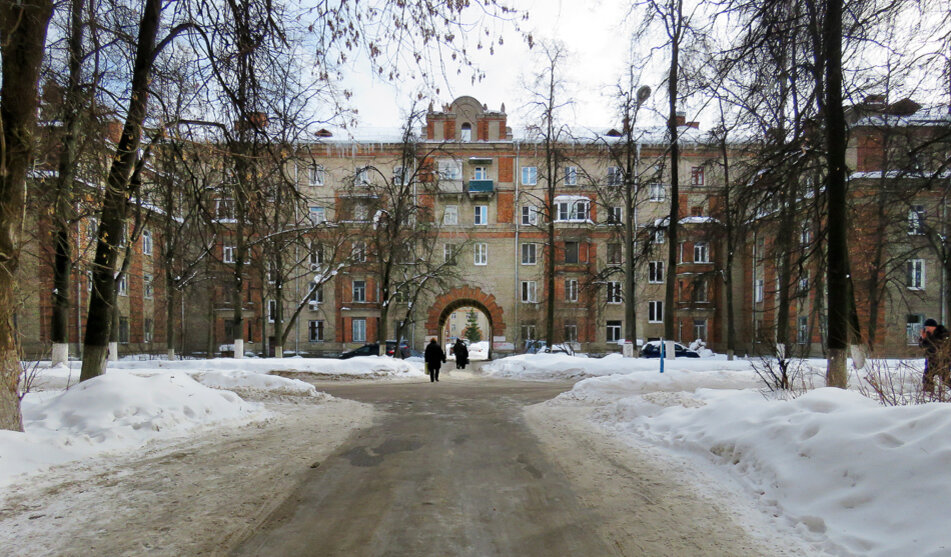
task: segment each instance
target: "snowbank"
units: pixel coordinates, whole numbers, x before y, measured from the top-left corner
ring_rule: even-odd
[[[642,373],[646,377],[651,374],[659,375],[659,359],[637,358],[624,358],[619,354],[613,354],[600,358],[587,358],[562,354],[539,353],[513,356],[493,361],[483,366],[482,370],[489,375],[526,380],[559,380],[606,376],[617,374]],[[683,358],[665,361],[665,372],[661,379],[672,374],[682,372],[715,370],[744,372],[754,377],[752,367],[748,361],[742,360],[727,361],[724,357],[695,359]]]
[[[264,358],[244,359],[222,358],[206,360],[173,360],[129,361],[109,362],[109,369],[141,370],[152,369],[163,370],[236,372],[266,374],[273,372],[308,373],[323,375],[381,377],[396,377],[423,376],[422,367],[413,362],[382,356],[363,356],[344,360],[325,358]]]
[[[173,436],[202,427],[215,426],[227,423],[242,423],[266,418],[268,414],[260,405],[246,402],[233,393],[206,387],[183,373],[159,374],[148,377],[119,372],[107,374],[73,386],[65,392],[50,391],[30,393],[24,398],[22,405],[25,433],[0,430],[0,485],[10,482],[13,476],[108,451],[133,448],[159,436]]]

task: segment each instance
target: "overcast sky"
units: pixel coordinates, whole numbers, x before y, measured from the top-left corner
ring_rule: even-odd
[[[620,0],[519,0],[513,4],[529,13],[529,21],[520,23],[523,32],[530,31],[536,41],[546,38],[560,40],[567,48],[570,55],[566,78],[573,82],[575,103],[564,118],[574,124],[593,126],[614,125],[614,110],[607,94],[623,70],[628,51],[629,31],[623,31],[621,23],[631,2]],[[436,109],[460,96],[470,95],[497,111],[504,102],[510,125],[518,127],[523,124],[524,106],[527,99],[524,83],[533,71],[534,54],[528,47],[525,40],[509,26],[502,46],[496,45],[494,56],[485,50],[477,51],[474,61],[486,74],[485,79],[473,85],[470,81],[470,74],[464,71],[462,76],[450,76],[448,86],[444,78],[437,81],[440,91],[435,103]],[[404,83],[394,84],[368,77],[370,72],[358,67],[349,73],[346,86],[354,91],[353,106],[359,110],[359,126],[398,126],[415,92],[419,90],[419,83]],[[657,83],[647,83],[656,89]]]

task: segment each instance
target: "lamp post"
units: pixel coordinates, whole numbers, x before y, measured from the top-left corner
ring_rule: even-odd
[[[632,108],[629,102],[625,107],[624,123],[625,161],[627,168],[624,174],[624,192],[625,200],[624,223],[624,262],[625,342],[633,343],[632,357],[636,350],[636,328],[635,265],[634,240],[636,236],[637,227],[636,204],[640,188],[639,175],[640,143],[635,140],[633,128],[636,121],[639,108],[647,100],[651,93],[650,86],[641,86],[636,93]]]

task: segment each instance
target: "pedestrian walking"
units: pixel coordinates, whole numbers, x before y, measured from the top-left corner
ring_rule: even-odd
[[[457,340],[452,350],[455,357],[457,369],[464,369],[469,362],[468,354],[469,355],[467,347],[461,338]]]
[[[925,368],[923,376],[923,391],[929,395],[933,396],[937,378],[946,386],[951,387],[951,343],[949,343],[949,333],[945,326],[937,323],[935,319],[930,318],[925,321],[919,342],[919,346],[925,350]]]
[[[440,367],[443,362],[446,362],[446,354],[438,344],[436,339],[432,338],[425,350],[425,360],[430,376],[431,382],[438,381]]]

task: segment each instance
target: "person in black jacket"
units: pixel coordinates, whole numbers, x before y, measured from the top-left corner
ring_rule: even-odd
[[[425,360],[430,376],[431,382],[438,381],[439,371],[442,363],[447,361],[445,353],[438,344],[436,339],[433,338],[425,350]]]
[[[940,379],[945,386],[951,387],[951,345],[949,345],[949,332],[943,325],[939,324],[933,319],[929,318],[925,322],[918,345],[925,350],[925,368],[923,376],[923,389],[928,395],[933,395],[936,379]]]
[[[457,339],[452,351],[455,357],[457,369],[464,369],[469,362],[467,345],[461,339]]]

